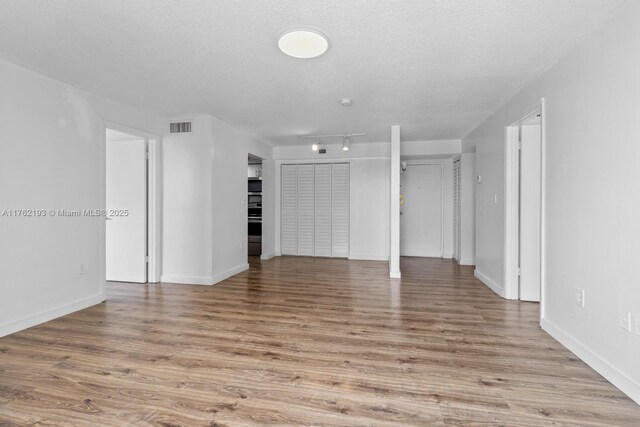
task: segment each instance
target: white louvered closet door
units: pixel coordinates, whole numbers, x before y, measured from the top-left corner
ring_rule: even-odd
[[[281,170],[281,255],[297,255],[297,227],[298,210],[297,191],[297,165],[282,165]]]
[[[297,254],[300,256],[314,256],[314,236],[315,214],[315,198],[314,181],[315,169],[313,164],[298,164],[297,195],[298,206],[297,213],[297,229],[298,243]]]
[[[349,248],[350,208],[349,204],[350,196],[350,171],[349,164],[332,164],[331,177],[332,224],[331,227],[331,238],[332,244],[331,257],[349,257]]]
[[[461,179],[460,160],[454,162],[454,258],[459,261],[461,257]]]
[[[315,256],[324,257],[331,257],[332,253],[332,237],[331,233],[332,221],[331,172],[332,168],[332,164],[315,164],[315,229],[314,231],[315,237],[314,241],[315,245]]]

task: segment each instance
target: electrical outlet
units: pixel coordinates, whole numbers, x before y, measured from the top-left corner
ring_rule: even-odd
[[[631,314],[632,313],[621,310],[619,313],[619,327],[629,332],[631,332]]]
[[[86,275],[87,272],[87,268],[85,263],[80,263],[78,267],[78,274],[81,275]]]
[[[585,306],[585,290],[578,289],[576,295],[576,304],[581,307],[584,308]]]

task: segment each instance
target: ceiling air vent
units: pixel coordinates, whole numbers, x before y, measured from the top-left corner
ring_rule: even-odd
[[[326,148],[321,148],[318,150],[318,154],[326,154]]]
[[[172,122],[174,123],[170,123],[170,133],[191,133],[191,122]]]

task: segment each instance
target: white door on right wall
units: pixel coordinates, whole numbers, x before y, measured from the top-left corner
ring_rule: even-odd
[[[540,274],[541,264],[541,141],[541,128],[539,124],[522,125],[521,134],[522,144],[520,154],[520,248],[520,299],[527,301],[540,301],[541,287],[541,278]]]
[[[442,164],[409,164],[401,177],[401,192],[404,201],[401,207],[400,232],[400,256],[433,257],[441,258],[443,254],[443,205],[442,182]]]
[[[141,140],[107,141],[106,146],[106,209],[110,215],[106,217],[106,280],[113,281],[147,283],[147,265],[146,261],[147,249],[147,181],[146,158],[146,140]]]

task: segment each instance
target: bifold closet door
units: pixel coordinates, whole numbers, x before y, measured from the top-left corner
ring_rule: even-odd
[[[314,235],[315,213],[314,164],[299,164],[297,174],[297,236],[298,242],[297,255],[302,256],[314,256]]]
[[[331,257],[332,253],[332,235],[331,231],[332,227],[332,190],[331,186],[332,164],[315,164],[315,228],[314,232],[315,236],[314,242],[315,246],[315,256],[324,257]]]
[[[281,170],[281,255],[298,255],[298,242],[297,233],[298,227],[297,223],[298,219],[297,183],[298,165],[282,165]]]
[[[454,233],[454,259],[460,261],[461,255],[461,179],[460,160],[454,162]]]
[[[331,203],[332,207],[331,242],[331,257],[349,257],[349,251],[350,205],[350,171],[349,164],[331,164]]]

